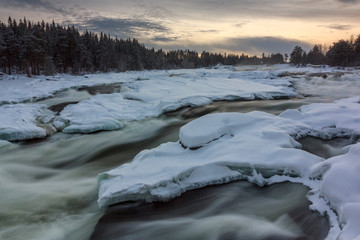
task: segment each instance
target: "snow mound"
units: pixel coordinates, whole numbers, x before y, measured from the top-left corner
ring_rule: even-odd
[[[37,104],[16,104],[14,105],[4,105],[0,106],[0,139],[10,141],[24,140],[38,138],[44,138],[52,132],[56,131],[49,122],[53,119],[53,112],[47,109],[45,105]]]
[[[126,164],[98,176],[99,190],[98,205],[102,207],[121,202],[134,200],[157,201],[165,201],[178,196],[186,191],[214,184],[220,184],[242,179],[262,185],[285,181],[300,182],[310,187],[311,191],[309,198],[313,203],[312,208],[328,216],[333,226],[327,238],[352,239],[360,236],[360,229],[356,226],[360,219],[360,196],[359,179],[360,164],[358,160],[360,153],[360,143],[348,147],[346,154],[334,157],[326,160],[302,150],[296,139],[309,135],[321,138],[332,136],[351,136],[355,138],[359,136],[358,126],[360,107],[357,98],[350,98],[328,104],[312,104],[297,110],[286,111],[280,117],[261,112],[208,114],[187,124],[180,129],[178,142],[165,143],[154,149],[141,151],[131,163]],[[334,212],[339,215],[340,223]]]

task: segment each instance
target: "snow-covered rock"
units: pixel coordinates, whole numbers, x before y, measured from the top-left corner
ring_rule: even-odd
[[[132,163],[123,165],[117,169],[112,170],[99,176],[100,185],[99,196],[99,205],[103,206],[118,202],[129,200],[145,199],[150,201],[155,200],[165,200],[179,195],[187,190],[213,184],[223,183],[252,176],[257,171],[264,175],[285,174],[306,177],[311,167],[323,159],[298,149],[299,145],[290,135],[296,132],[300,129],[307,129],[308,125],[262,112],[253,112],[248,114],[234,113],[210,114],[193,121],[181,128],[179,142],[164,144],[155,149],[143,151],[137,155]],[[196,150],[188,149],[201,147]]]
[[[45,105],[37,104],[17,104],[13,105],[4,105],[0,106],[0,139],[9,141],[24,140],[36,138],[43,138],[52,132],[56,131],[49,123],[53,117],[53,112],[47,109]]]

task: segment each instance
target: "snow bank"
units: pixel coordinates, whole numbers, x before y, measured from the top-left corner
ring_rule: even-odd
[[[328,240],[340,235],[342,239],[352,239],[360,235],[360,231],[356,223],[360,222],[359,208],[360,204],[359,172],[360,166],[358,159],[360,155],[360,143],[350,146],[346,154],[326,160],[301,150],[301,146],[295,139],[310,135],[317,137],[342,136],[346,135],[355,137],[359,136],[358,126],[360,107],[357,98],[350,98],[328,104],[313,104],[302,108],[298,111],[294,110],[284,112],[281,116],[276,116],[262,112],[209,114],[187,124],[180,129],[178,142],[163,144],[154,149],[141,151],[131,163],[126,164],[98,176],[99,188],[99,197],[98,202],[100,207],[131,200],[164,201],[180,195],[187,190],[194,189],[213,184],[220,184],[240,179],[244,179],[261,185],[284,181],[301,182],[312,189],[312,195],[313,207],[321,213],[327,213],[332,223],[339,221],[331,209],[339,215],[341,228],[334,226],[329,234]]]
[[[0,106],[0,140],[14,141],[19,140],[24,140],[36,138],[43,138],[47,136],[51,131],[56,131],[49,122],[53,119],[53,113],[47,109],[45,105],[37,104],[16,104],[14,105],[4,105]]]

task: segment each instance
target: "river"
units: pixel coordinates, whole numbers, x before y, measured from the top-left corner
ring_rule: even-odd
[[[123,129],[118,131],[101,132],[87,135],[58,133],[44,140],[38,141],[19,142],[8,148],[0,150],[0,171],[0,239],[30,239],[44,240],[55,239],[77,240],[96,239],[264,239],[325,239],[329,226],[327,219],[308,209],[310,202],[306,199],[307,187],[298,184],[286,183],[261,188],[246,182],[238,182],[191,191],[178,198],[166,203],[131,202],[113,206],[106,210],[99,209],[97,205],[97,174],[107,171],[132,160],[134,156],[142,150],[153,148],[164,142],[177,141],[179,128],[192,119],[211,112],[248,112],[256,110],[277,114],[287,109],[315,102],[328,102],[358,93],[352,88],[353,93],[340,94],[341,90],[334,89],[335,93],[327,90],[326,94],[322,93],[315,95],[311,93],[304,97],[290,99],[236,102],[226,101],[216,102],[212,105],[193,109],[186,108],[157,117],[133,122]],[[87,93],[79,92],[78,97],[74,97],[74,89],[71,94],[65,92],[45,101],[53,101],[53,105],[70,102],[76,102],[89,97]],[[308,85],[297,86],[299,90],[311,92]]]

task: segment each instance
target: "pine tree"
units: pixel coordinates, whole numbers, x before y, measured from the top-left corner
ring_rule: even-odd
[[[336,43],[333,44],[326,55],[327,61],[329,65],[336,66],[348,66],[353,64],[353,60],[354,54],[352,47],[349,41],[341,40]]]
[[[319,45],[315,45],[309,52],[308,55],[308,59],[307,61],[308,63],[317,65],[325,63],[324,62],[324,58],[325,58],[324,54],[323,54],[320,46]]]
[[[297,65],[301,64],[303,61],[303,56],[305,52],[303,50],[300,46],[295,46],[295,48],[294,49],[290,55],[290,63]]]
[[[354,63],[356,66],[360,66],[360,35],[358,35],[358,36],[354,42],[353,44],[354,54]]]

